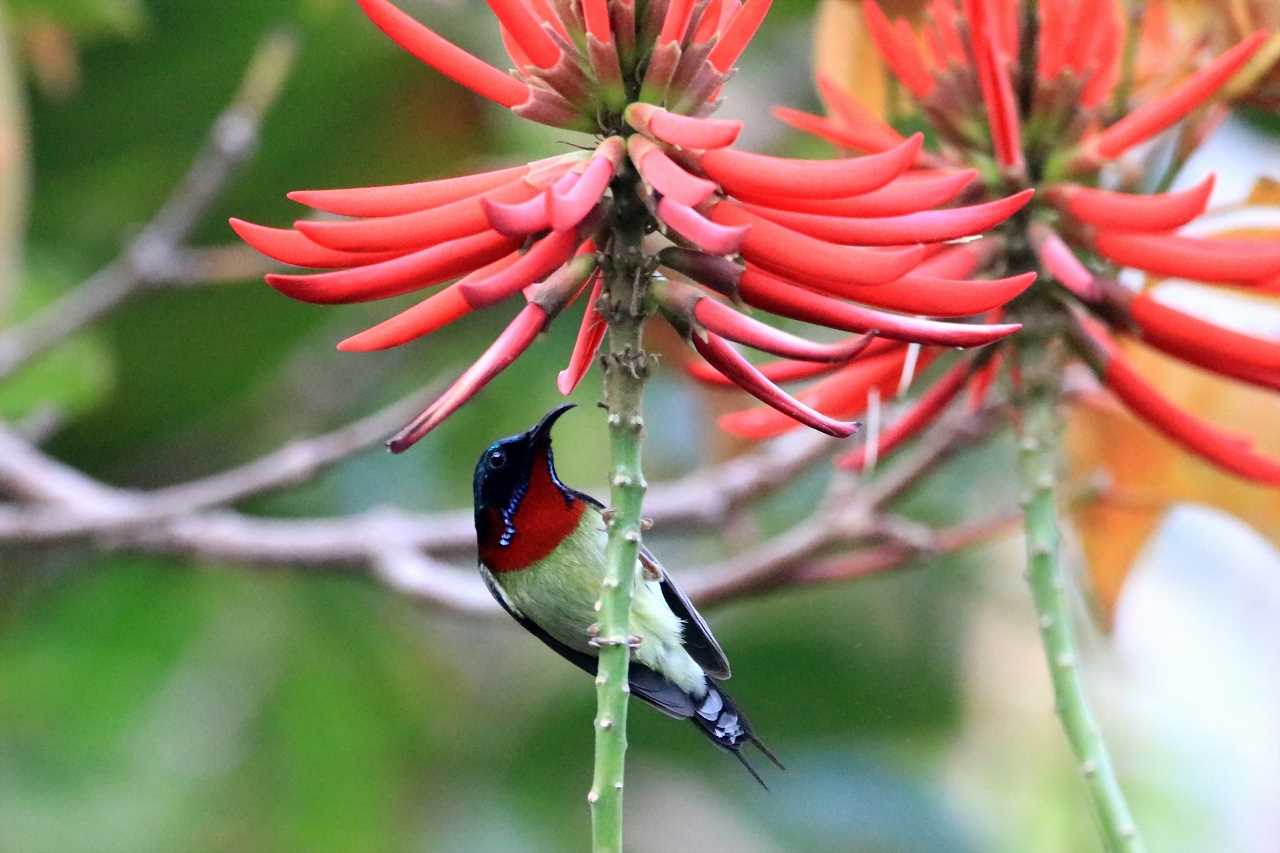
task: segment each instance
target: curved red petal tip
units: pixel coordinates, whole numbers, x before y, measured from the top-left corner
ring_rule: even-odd
[[[469,400],[524,352],[546,325],[547,316],[541,307],[529,303],[516,317],[477,361],[472,364],[440,397],[388,442],[389,449],[395,453],[403,452],[420,440]]]
[[[989,311],[1006,304],[1021,294],[1035,282],[1038,274],[1030,272],[1004,278],[971,280],[944,278],[921,274],[917,269],[894,284],[869,288],[855,297],[861,302],[881,308],[935,317],[965,317]]]
[[[1240,70],[1264,44],[1268,37],[1268,32],[1259,31],[1241,41],[1185,80],[1167,94],[1144,104],[1085,142],[1085,149],[1104,159],[1115,158],[1129,148],[1156,135],[1169,127],[1208,100]]]
[[[1112,345],[1107,353],[1101,377],[1105,385],[1137,416],[1179,445],[1223,469],[1244,478],[1272,485],[1280,484],[1280,462],[1262,456],[1254,451],[1251,439],[1243,435],[1224,431],[1198,418],[1176,405],[1140,376]]]
[[[513,237],[533,234],[549,229],[551,224],[549,212],[548,193],[541,193],[525,201],[518,203],[506,203],[485,199],[481,200],[483,211],[490,226],[499,233]]]
[[[557,388],[561,394],[568,396],[573,392],[589,370],[607,331],[607,322],[597,308],[603,286],[603,278],[597,274],[586,306],[568,366],[557,375]]]
[[[711,332],[700,334],[695,332],[693,339],[694,346],[703,357],[742,389],[790,420],[838,438],[846,438],[858,430],[861,425],[856,422],[842,421],[828,416],[793,397],[769,380],[723,339]]]
[[[492,11],[520,48],[529,58],[534,65],[544,70],[554,67],[559,60],[562,52],[556,43],[546,31],[539,20],[521,0],[486,0]]]
[[[616,156],[607,151],[597,153],[588,164],[580,179],[567,186],[558,185],[552,190],[549,201],[551,224],[555,230],[560,231],[575,228],[600,202],[621,161],[623,143],[615,137],[610,148],[616,150]]]
[[[270,274],[265,278],[268,284],[285,295],[301,301],[323,304],[349,303],[388,298],[428,287],[463,274],[501,258],[518,247],[518,240],[489,231],[374,264],[331,272],[311,275]]]
[[[633,134],[627,141],[627,150],[631,160],[641,175],[659,194],[691,207],[698,206],[716,192],[716,186],[713,182],[690,174],[686,171],[650,140],[638,134]]]
[[[749,195],[740,197],[742,201],[782,210],[833,216],[870,217],[889,217],[929,210],[953,200],[970,185],[977,176],[976,170],[962,170],[914,177],[908,172],[889,184],[876,190],[850,197],[831,199],[818,199],[772,195],[764,196]]]
[[[339,215],[358,217],[377,217],[397,215],[437,207],[488,191],[520,179],[530,172],[532,165],[526,164],[505,169],[445,179],[406,184],[341,189],[292,191],[286,195],[288,199],[317,210]]]
[[[463,86],[508,108],[524,104],[529,98],[529,89],[524,83],[473,56],[440,36],[386,0],[356,0],[372,22],[397,44],[418,59]]]
[[[924,211],[896,216],[855,218],[783,211],[747,204],[748,209],[776,223],[820,240],[846,245],[879,246],[897,246],[905,244],[941,242],[979,234],[1003,222],[1027,204],[1034,193],[1034,189],[1027,189],[1008,197],[972,206]]]
[[[877,249],[838,245],[817,239],[771,222],[732,203],[720,203],[711,209],[709,218],[724,226],[750,226],[743,239],[741,251],[748,260],[820,288],[829,290],[858,286],[881,285],[897,280],[915,268],[924,258],[924,248],[918,245],[891,249]]]
[[[1212,283],[1250,283],[1280,273],[1280,241],[1252,241],[1189,237],[1164,233],[1159,234],[1112,232],[1098,232],[1092,241],[1098,252],[1117,264],[1139,268],[1156,274],[1185,278]]]
[[[834,160],[801,160],[769,156],[727,149],[709,151],[700,158],[699,164],[702,171],[732,194],[769,195],[830,199],[856,195],[874,190],[886,185],[909,168],[921,150],[923,135],[917,133],[898,146],[882,153]]]
[[[966,359],[952,367],[912,404],[907,411],[877,437],[875,448],[877,458],[883,458],[929,426],[963,389],[972,369],[972,364]],[[871,457],[870,436],[868,442],[836,460],[836,464],[845,470],[860,471],[865,467]]]
[[[780,330],[747,316],[713,299],[705,297],[696,301],[693,311],[694,318],[707,329],[725,338],[758,350],[793,359],[824,362],[848,362],[864,352],[875,338],[874,332],[831,344],[816,343]]]
[[[730,70],[752,40],[770,9],[773,0],[747,0],[731,17],[723,28],[719,39],[708,56],[708,62],[719,71],[724,73]]]
[[[1000,237],[989,236],[950,246],[926,259],[911,274],[949,279],[962,279],[985,267],[1002,249],[1004,243]]]
[[[1237,367],[1270,372],[1280,383],[1280,340],[1262,338],[1234,331],[1170,307],[1153,298],[1149,290],[1132,297],[1128,305],[1129,316],[1141,331],[1143,339],[1152,345],[1176,350],[1175,354],[1219,372],[1230,372]]]
[[[689,206],[680,203],[669,197],[663,197],[657,207],[658,217],[678,234],[709,254],[723,256],[737,253],[750,226],[746,225],[730,226],[721,225],[708,219]]]
[[[925,319],[869,308],[813,292],[767,274],[749,265],[739,281],[739,291],[744,301],[751,305],[778,315],[852,332],[877,331],[882,338],[948,347],[984,346],[1011,335],[1021,328],[1021,324],[968,324]]]
[[[319,245],[297,231],[263,226],[233,218],[228,222],[240,239],[263,255],[286,264],[311,268],[338,269],[367,265],[399,257],[404,252],[358,253],[337,251]]]
[[[349,221],[298,220],[294,227],[318,244],[344,251],[404,251],[422,248],[482,232],[490,227],[483,203],[485,199],[505,203],[518,203],[536,195],[538,191],[523,181],[518,181],[486,193],[427,210],[393,216]]]
[[[829,111],[837,117],[839,126],[843,129],[851,131],[872,143],[870,150],[880,151],[892,148],[904,142],[904,137],[895,129],[886,123],[868,109],[825,74],[818,72],[815,77],[820,94]]]
[[[572,256],[580,241],[575,231],[553,232],[535,243],[531,249],[512,265],[488,277],[460,283],[460,288],[472,306],[478,309],[492,306],[551,274]]]
[[[368,352],[388,349],[431,334],[472,312],[473,308],[466,300],[460,287],[463,282],[489,276],[513,264],[520,256],[518,252],[513,252],[469,274],[463,279],[402,312],[360,333],[349,337],[338,344],[337,349],[344,352]]]
[[[887,396],[894,393],[900,381],[908,350],[904,347],[872,358],[864,358],[844,366],[837,372],[802,390],[795,396],[802,404],[827,413],[829,417],[847,419],[855,417],[865,411],[870,394],[874,389]],[[795,425],[790,418],[772,410],[757,408],[728,413],[719,419],[719,427],[734,435],[755,439],[771,438],[791,430]],[[919,367],[925,367],[936,355],[936,351],[929,349],[920,352]]]
[[[1186,190],[1148,195],[1121,193],[1068,184],[1051,187],[1046,194],[1049,201],[1081,222],[1103,229],[1138,231],[1164,231],[1177,228],[1190,222],[1205,211],[1214,186],[1214,175],[1209,175],[1197,185]]]
[[[1034,223],[1029,230],[1032,247],[1045,270],[1057,281],[1076,296],[1087,302],[1096,302],[1101,298],[1102,292],[1092,272],[1085,267],[1072,250],[1058,234],[1042,223]]]
[[[624,118],[630,126],[664,143],[685,148],[700,149],[722,148],[734,144],[743,126],[742,121],[700,118],[673,113],[654,105],[640,102],[629,104],[624,114]]]

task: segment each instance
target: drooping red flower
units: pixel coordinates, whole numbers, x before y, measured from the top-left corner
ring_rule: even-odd
[[[1009,317],[1020,320],[1029,306],[1061,316],[1075,352],[1126,407],[1171,439],[1218,466],[1256,481],[1280,484],[1280,462],[1256,455],[1246,437],[1223,432],[1171,403],[1132,369],[1114,340],[1128,337],[1220,376],[1280,390],[1280,342],[1240,333],[1163,304],[1148,290],[1119,284],[1118,270],[1133,267],[1150,275],[1261,291],[1280,278],[1280,242],[1214,239],[1179,232],[1205,211],[1213,188],[1212,178],[1185,190],[1150,192],[1146,187],[1165,184],[1223,115],[1212,99],[1264,44],[1266,33],[1255,33],[1157,94],[1150,91],[1163,80],[1135,80],[1134,70],[1159,65],[1161,3],[1154,3],[1144,30],[1130,33],[1120,0],[1046,0],[1034,6],[990,0],[932,0],[920,26],[888,18],[874,0],[863,3],[866,26],[885,63],[935,130],[939,146],[915,155],[929,205],[959,199],[968,206],[913,215],[898,207],[865,225],[879,233],[919,234],[948,215],[996,214],[996,234],[981,241],[992,248],[964,274],[1031,265],[1042,271],[1041,283],[1012,303]],[[843,149],[880,157],[904,143],[902,135],[821,74],[817,84],[830,112],[825,117],[779,107],[775,115],[797,129],[820,136]],[[978,395],[990,384],[1000,351],[991,349],[960,358],[890,427],[841,461],[847,467],[860,468],[922,430],[968,383]],[[762,219],[829,239],[858,231],[831,221],[832,204],[809,198],[789,205],[764,201],[745,207]],[[762,435],[766,412],[729,414],[723,425],[734,432]],[[1143,156],[1142,146],[1169,131],[1177,133],[1167,165]],[[1039,192],[1013,219],[996,213],[1028,188]],[[825,393],[821,382],[798,396],[812,403]],[[859,405],[822,410],[853,417]],[[780,374],[795,370],[780,364],[767,367]]]
[[[596,136],[595,147],[489,172],[407,185],[295,192],[289,198],[338,219],[302,219],[286,230],[232,220],[240,238],[281,263],[329,271],[268,275],[268,284],[294,299],[327,304],[377,300],[446,284],[418,304],[338,345],[345,351],[370,351],[406,344],[476,311],[522,295],[527,304],[487,351],[390,445],[402,451],[434,428],[526,350],[541,331],[582,293],[591,293],[570,364],[557,378],[560,391],[570,393],[589,368],[608,328],[607,243],[620,208],[646,211],[656,306],[719,375],[768,404],[779,418],[840,436],[852,434],[857,423],[783,392],[767,368],[754,368],[730,341],[843,377],[876,365],[916,363],[915,345],[970,347],[992,343],[1018,330],[1017,324],[951,321],[996,309],[1030,285],[1033,274],[989,281],[968,279],[994,249],[991,243],[945,244],[986,231],[1026,206],[1030,191],[974,206],[929,211],[974,180],[972,171],[918,170],[922,137],[901,138],[873,155],[818,161],[771,157],[733,149],[742,124],[709,118],[725,82],[768,11],[770,0],[564,0],[489,0],[515,70],[502,72],[443,39],[386,0],[358,0],[368,17],[403,49],[462,85],[532,121]],[[743,306],[856,334],[835,344],[810,343],[742,313]],[[835,394],[843,408],[853,390],[846,380]]]

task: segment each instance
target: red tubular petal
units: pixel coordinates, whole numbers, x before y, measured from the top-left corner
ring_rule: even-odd
[[[839,148],[849,149],[854,151],[875,152],[885,150],[879,143],[878,137],[868,135],[855,129],[846,127],[826,118],[792,108],[781,106],[771,107],[771,112],[778,120],[799,131],[816,136]]]
[[[962,390],[973,366],[967,359],[953,366],[936,381],[891,425],[880,433],[876,445],[876,458],[883,458],[920,432],[932,422]],[[837,460],[837,465],[847,470],[862,471],[870,457],[870,447],[866,443]]]
[[[289,199],[317,210],[334,214],[358,217],[375,217],[390,216],[433,208],[485,192],[518,180],[531,172],[531,166],[526,164],[510,168],[453,178],[409,184],[345,189],[295,191],[288,194]]]
[[[513,65],[520,69],[534,65],[533,61],[506,27],[499,25],[500,39]]]
[[[324,246],[344,251],[387,251],[417,249],[481,232],[491,227],[482,201],[486,200],[504,203],[518,203],[537,196],[539,191],[523,180],[477,195],[431,209],[393,216],[347,221],[299,220],[294,226],[310,239]]]
[[[1112,0],[1108,0],[1099,25],[1101,29],[1094,46],[1095,55],[1091,61],[1092,72],[1080,99],[1081,105],[1087,108],[1094,108],[1106,103],[1112,95],[1119,76],[1123,50],[1127,11]]]
[[[794,426],[797,422],[832,436],[844,438],[856,432],[860,425],[855,422],[844,422],[827,416],[792,397],[768,379],[719,336],[709,332],[704,335],[696,332],[692,335],[695,348],[704,358],[748,393],[765,403],[788,421],[788,426]]]
[[[834,114],[842,128],[872,143],[871,147],[864,150],[885,151],[903,143],[905,138],[896,130],[870,111],[826,75],[819,72],[816,76],[816,83],[823,100],[829,111]]]
[[[657,44],[664,45],[674,41],[683,41],[693,9],[693,0],[670,0]]]
[[[893,394],[898,386],[906,356],[906,348],[895,352],[853,362],[834,374],[801,391],[797,396],[798,400],[812,408],[840,418],[855,418],[865,410],[870,392],[875,389],[884,395]],[[721,428],[732,434],[747,438],[760,439],[773,437],[791,430],[796,425],[788,419],[769,409],[750,409],[727,414],[718,421]],[[931,350],[921,351],[921,365],[927,364],[935,355]]]
[[[973,22],[972,33],[980,86],[986,109],[993,147],[998,163],[1006,169],[1021,169],[1023,161],[1018,110],[1006,61],[988,22]]]
[[[622,141],[616,136],[602,142],[579,180],[567,187],[556,186],[551,191],[549,207],[552,226],[557,231],[575,228],[600,202],[624,156]]]
[[[905,18],[899,18],[894,24],[897,44],[897,56],[902,68],[894,70],[901,71],[900,79],[911,92],[922,100],[927,99],[936,87],[936,83],[926,64],[912,26]]]
[[[718,30],[721,16],[723,0],[710,0],[696,29],[693,39],[695,45],[705,44]]]
[[[1040,82],[1045,83],[1056,77],[1060,72],[1065,60],[1068,38],[1072,30],[1066,23],[1065,4],[1069,0],[1040,0],[1038,11],[1039,21],[1038,31],[1039,37],[1039,53],[1037,65],[1037,75]]]
[[[775,383],[794,382],[823,376],[834,372],[843,366],[838,363],[814,362],[791,360],[778,360],[755,365],[766,378]],[[699,382],[718,387],[736,387],[732,380],[705,361],[690,361],[685,366],[687,373]]]
[[[1201,214],[1206,208],[1214,183],[1213,174],[1194,187],[1182,191],[1148,195],[1114,192],[1067,184],[1050,187],[1046,194],[1047,199],[1056,206],[1082,222],[1105,229],[1141,231],[1164,231],[1176,228],[1189,222]]]
[[[487,220],[494,230],[509,236],[524,236],[550,229],[550,218],[549,205],[550,191],[537,194],[525,201],[513,204],[497,202],[487,199],[482,199],[482,207]],[[573,186],[580,176],[570,173],[561,178],[556,185]]]
[[[986,265],[1003,248],[1004,242],[1001,238],[989,236],[957,245],[951,246],[925,260],[913,271],[912,276],[927,276],[948,279],[963,279]]]
[[[1203,320],[1163,304],[1144,292],[1133,297],[1128,307],[1130,317],[1142,332],[1143,339],[1153,345],[1172,344],[1183,352],[1192,351],[1201,355],[1195,362],[1211,369],[1226,368],[1237,365],[1269,372],[1280,382],[1280,341],[1264,339],[1234,331]]]
[[[778,315],[852,332],[877,331],[881,337],[925,344],[955,347],[982,346],[1004,338],[1020,329],[1020,324],[981,325],[945,322],[917,318],[864,307],[806,290],[748,266],[739,283],[739,291],[744,301],[751,305]]]
[[[228,221],[236,234],[246,243],[264,255],[287,264],[315,268],[347,268],[376,263],[400,256],[403,252],[367,253],[340,252],[318,245],[297,231],[263,226],[233,218]]]
[[[744,257],[762,266],[779,271],[820,287],[880,285],[897,280],[919,264],[925,254],[919,245],[896,249],[876,249],[836,245],[819,240],[778,225],[731,203],[721,202],[710,210],[710,218],[721,225],[734,226],[750,226],[744,237],[741,250]]]
[[[1108,351],[1101,375],[1105,385],[1136,415],[1177,444],[1223,469],[1244,478],[1267,484],[1280,484],[1280,463],[1257,454],[1253,449],[1251,440],[1245,435],[1223,431],[1199,419],[1172,403],[1147,382],[1110,345],[1103,345]]]
[[[920,151],[923,137],[918,132],[895,148],[881,153],[852,158],[819,161],[790,159],[726,149],[707,152],[700,158],[699,165],[702,171],[732,194],[795,196],[830,199],[856,195],[879,189],[910,168]]]
[[[1169,234],[1098,232],[1093,239],[1095,250],[1117,264],[1140,268],[1157,274],[1185,278],[1212,283],[1219,282],[1248,283],[1280,272],[1280,241],[1251,241],[1188,237]]]
[[[547,22],[567,42],[571,42],[572,38],[561,17],[548,0],[531,0],[531,5],[540,20]]]
[[[592,35],[605,45],[612,44],[613,34],[607,0],[583,0],[582,6],[585,25],[588,33]]]
[[[397,44],[418,59],[463,86],[508,108],[518,106],[529,99],[529,89],[524,83],[478,59],[435,33],[396,7],[386,0],[358,0],[359,4],[371,21]]]
[[[387,298],[425,288],[465,273],[492,262],[516,249],[520,242],[490,230],[376,264],[315,275],[293,275],[271,274],[266,277],[267,283],[285,295],[302,301],[325,304],[349,303]]]
[[[1034,223],[1029,230],[1032,246],[1045,270],[1057,281],[1079,298],[1088,302],[1098,301],[1101,297],[1101,291],[1093,273],[1089,271],[1057,233],[1040,223]]]
[[[682,204],[695,207],[711,196],[716,190],[715,183],[689,174],[654,143],[639,134],[633,134],[627,141],[627,150],[631,160],[644,179],[659,193]]]
[[[1163,131],[1208,100],[1240,70],[1266,41],[1268,34],[1263,30],[1243,40],[1192,75],[1163,97],[1144,104],[1086,142],[1086,149],[1103,158],[1114,158],[1129,148]]]
[[[869,334],[832,344],[819,344],[780,330],[749,317],[709,297],[704,297],[696,301],[693,312],[697,321],[709,330],[725,338],[756,349],[786,358],[810,361],[843,363],[850,361],[867,349],[875,335]]]
[[[917,270],[891,284],[863,289],[851,289],[838,295],[882,308],[937,317],[963,317],[984,312],[1004,305],[1023,292],[1036,280],[1037,274],[1033,272],[993,280],[959,280],[920,274]]]
[[[388,349],[431,334],[472,312],[473,308],[466,300],[460,287],[463,282],[490,275],[514,263],[519,257],[519,253],[513,252],[499,260],[471,273],[465,278],[404,311],[374,326],[339,343],[336,349],[346,352],[368,352]]]
[[[390,441],[387,446],[395,453],[403,452],[435,428],[477,393],[490,381],[519,357],[529,346],[546,325],[547,315],[540,306],[528,304],[478,360],[474,363],[434,402]]]
[[[707,58],[712,66],[722,73],[729,71],[753,38],[771,7],[772,0],[746,0],[723,28],[719,40]]]
[[[926,71],[920,76],[923,67],[917,68],[908,54],[911,46],[899,44],[899,39],[894,27],[878,4],[872,0],[867,0],[862,6],[865,21],[870,35],[878,50],[895,75],[917,100],[922,101],[927,99],[932,92],[935,83],[932,77]]]
[[[916,178],[905,175],[880,189],[847,198],[815,199],[800,197],[739,195],[740,200],[780,210],[831,216],[880,217],[898,216],[931,209],[951,201],[973,182],[977,175],[976,170],[961,170]]]
[[[979,234],[1006,220],[1029,202],[1035,190],[1027,189],[1006,198],[973,206],[925,211],[903,215],[861,219],[784,211],[752,205],[744,205],[750,210],[776,223],[818,239],[844,245],[891,246],[915,243],[940,242]]]
[[[979,413],[986,404],[990,392],[1003,362],[1003,352],[998,351],[971,377],[968,385],[970,394],[969,405],[970,412]],[[993,317],[988,317],[988,321],[997,321],[1003,312],[992,312]]]
[[[680,115],[647,103],[636,102],[629,105],[624,114],[625,119],[632,127],[664,143],[685,148],[704,149],[722,148],[734,143],[742,128],[742,122],[734,120],[718,120]]]
[[[535,243],[532,248],[513,264],[488,277],[460,283],[460,288],[470,303],[477,309],[489,307],[515,294],[524,288],[550,274],[573,256],[581,241],[575,231],[553,232]]]
[[[551,68],[559,61],[562,51],[544,29],[541,23],[521,0],[488,0],[488,4],[495,15],[523,51],[537,67],[544,69]]]
[[[589,370],[607,331],[607,321],[599,311],[597,305],[602,293],[603,281],[601,275],[596,274],[568,366],[557,375],[557,389],[564,395],[568,396],[573,392]]]
[[[697,211],[668,197],[663,197],[657,207],[658,217],[678,234],[704,251],[714,255],[736,254],[741,247],[749,226],[725,226],[709,220]]]

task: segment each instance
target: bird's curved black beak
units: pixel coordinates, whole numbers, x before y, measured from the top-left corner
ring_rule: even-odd
[[[539,423],[526,433],[527,439],[531,446],[535,446],[543,442],[549,442],[553,425],[561,416],[577,405],[572,403],[567,403],[556,407],[546,414]]]

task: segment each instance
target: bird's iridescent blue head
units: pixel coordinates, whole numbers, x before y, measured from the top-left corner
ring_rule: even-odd
[[[475,509],[478,520],[485,509],[494,509],[507,518],[513,517],[528,487],[534,464],[544,459],[553,482],[569,499],[572,493],[560,483],[555,473],[551,443],[551,430],[557,419],[575,405],[563,404],[550,411],[531,429],[516,435],[497,440],[486,449],[477,462],[473,480]]]

